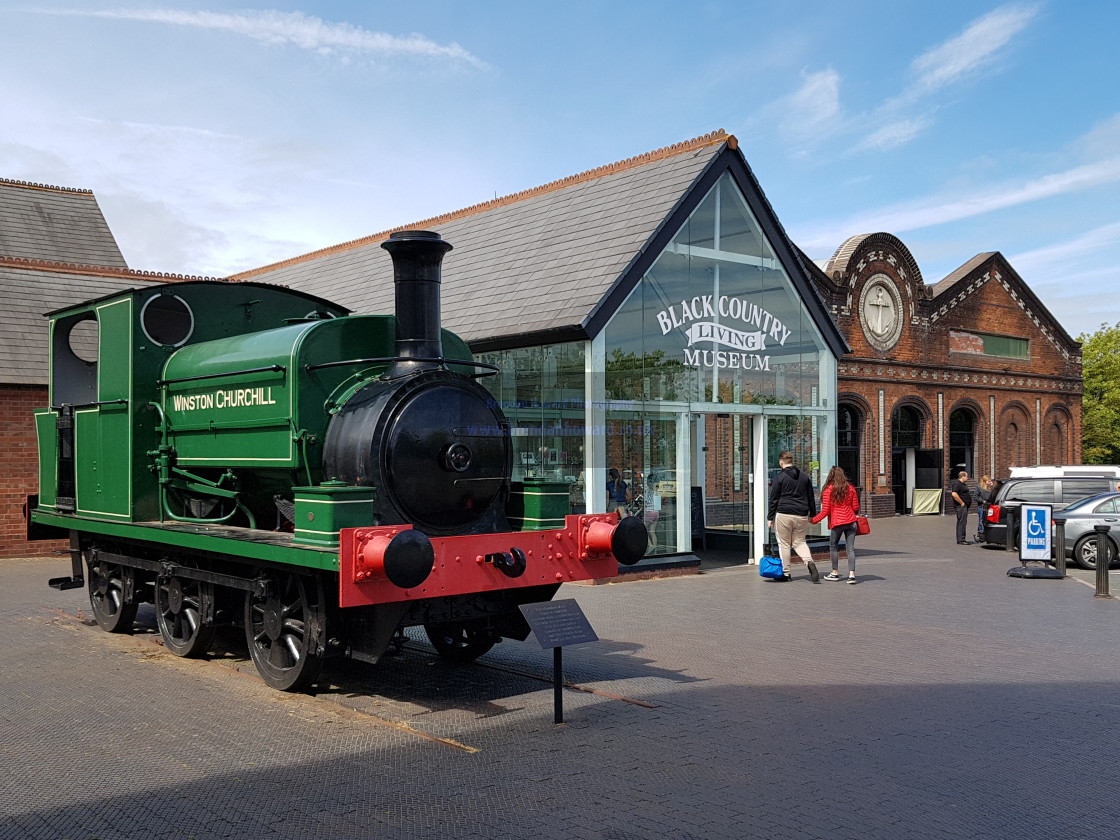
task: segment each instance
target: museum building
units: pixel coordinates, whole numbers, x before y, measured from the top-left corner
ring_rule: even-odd
[[[886,232],[852,237],[818,265],[791,243],[732,136],[720,131],[493,201],[393,229],[434,229],[454,247],[443,261],[442,322],[499,372],[482,381],[513,423],[516,481],[552,497],[568,512],[608,510],[607,470],[616,468],[632,492],[632,509],[649,522],[651,555],[687,555],[699,543],[724,542],[758,557],[766,540],[766,491],[780,451],[790,449],[818,488],[831,465],[842,464],[874,516],[940,510],[950,468],[1000,475],[1017,463],[1076,461],[1080,456],[1080,350],[998,252],[980,255],[934,286],[927,286],[904,244]],[[392,263],[380,246],[391,230],[230,277],[281,284],[329,299],[363,314],[392,311]],[[115,268],[121,289],[153,280]],[[23,374],[46,381],[45,366]],[[37,282],[50,284],[56,275],[40,271]]]

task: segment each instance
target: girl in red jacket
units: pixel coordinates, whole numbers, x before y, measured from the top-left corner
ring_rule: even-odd
[[[856,584],[855,567],[856,560],[855,545],[856,529],[856,515],[859,511],[859,502],[857,490],[850,485],[842,468],[834,465],[828,474],[822,494],[822,502],[820,512],[810,520],[815,524],[821,522],[824,518],[829,517],[830,536],[829,545],[832,570],[829,575],[824,576],[823,580],[834,581],[842,580],[838,572],[838,541],[843,534],[845,544],[848,569],[848,584]]]

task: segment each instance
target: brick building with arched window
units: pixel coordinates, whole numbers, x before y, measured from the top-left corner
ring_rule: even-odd
[[[882,232],[849,237],[826,262],[809,265],[811,277],[852,350],[838,362],[837,459],[866,495],[869,509],[879,516],[941,507],[949,475],[964,468],[973,476],[1005,477],[1012,466],[1081,462],[1081,345],[1070,337],[999,252],[980,253],[936,284],[926,286],[910,250],[895,236]]]

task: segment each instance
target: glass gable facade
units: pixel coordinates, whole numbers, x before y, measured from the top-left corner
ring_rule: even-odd
[[[833,358],[819,331],[729,175],[724,175],[686,222],[611,321],[606,331],[607,363],[607,397],[613,399],[655,399],[709,403],[808,406],[821,405],[822,360]],[[835,369],[827,370],[830,385]]]
[[[729,172],[723,174],[668,243],[603,329],[592,341],[480,354],[480,359],[500,366],[501,375],[485,380],[514,424],[515,480],[544,479],[568,486],[571,512],[623,509],[646,520],[652,554],[691,551],[695,539],[734,534],[751,536],[746,552],[756,556],[766,538],[766,487],[780,451],[788,448],[819,489],[823,472],[835,461],[836,359]]]

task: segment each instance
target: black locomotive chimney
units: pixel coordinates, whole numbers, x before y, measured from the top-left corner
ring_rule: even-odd
[[[430,231],[401,231],[392,234],[381,246],[391,254],[394,268],[396,335],[396,354],[398,358],[385,374],[385,378],[392,379],[440,366],[435,360],[442,357],[440,301],[441,266],[443,255],[453,247],[437,233]]]

